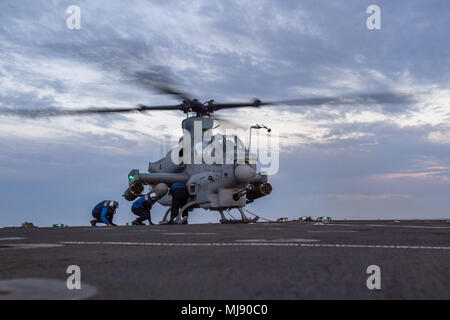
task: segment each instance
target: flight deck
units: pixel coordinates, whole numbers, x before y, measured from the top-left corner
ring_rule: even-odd
[[[0,299],[234,299],[450,299],[450,221],[381,221],[348,221],[310,222],[262,223],[231,225],[211,224],[104,227],[26,228],[0,228]],[[81,289],[67,289],[68,266],[79,266]],[[368,288],[367,283],[372,274],[367,270],[371,266],[379,266],[380,288]]]

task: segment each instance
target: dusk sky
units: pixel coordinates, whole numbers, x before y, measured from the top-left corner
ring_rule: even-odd
[[[0,5],[0,109],[133,107],[138,104],[174,104],[180,101],[138,85],[125,75],[156,70],[200,100],[232,101],[275,100],[379,92],[398,92],[417,95],[416,103],[373,105],[282,106],[222,111],[218,114],[248,126],[261,122],[280,134],[280,171],[269,179],[274,189],[272,194],[248,206],[248,210],[268,218],[330,215],[335,219],[369,219],[450,218],[450,2],[446,0],[386,1],[382,0],[312,1],[99,1],[1,0]],[[64,117],[33,119],[0,114],[0,226],[16,226],[27,220],[43,227],[59,222],[71,225],[89,225],[91,207],[103,199],[119,200],[120,204],[116,220],[119,225],[134,219],[129,203],[121,196],[127,185],[127,174],[132,169],[147,170],[148,162],[160,159],[171,145],[184,117],[181,112],[164,111],[144,114]],[[366,24],[368,7],[374,4],[381,8],[381,29],[369,30]],[[195,209],[189,222],[219,222],[219,213]],[[81,8],[80,29],[68,29],[66,22],[70,15],[65,11],[72,4]],[[160,221],[166,208],[156,204],[152,210],[153,222]]]

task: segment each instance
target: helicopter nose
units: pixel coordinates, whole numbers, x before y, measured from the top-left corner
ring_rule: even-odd
[[[241,164],[237,165],[234,171],[234,172],[236,179],[242,182],[250,181],[254,176],[255,174],[255,169],[249,165],[247,164]]]

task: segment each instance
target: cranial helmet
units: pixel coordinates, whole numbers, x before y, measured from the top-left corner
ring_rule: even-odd
[[[118,208],[119,207],[119,203],[116,201],[112,201],[111,203],[110,201],[110,206],[114,208]]]

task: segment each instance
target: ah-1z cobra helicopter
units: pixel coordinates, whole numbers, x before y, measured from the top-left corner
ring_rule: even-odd
[[[188,186],[189,199],[186,205],[180,210],[175,223],[187,223],[182,214],[197,207],[220,212],[222,223],[238,222],[245,223],[258,220],[257,216],[253,219],[247,218],[243,209],[247,204],[259,198],[269,195],[273,189],[268,180],[268,176],[262,172],[257,172],[257,158],[250,148],[238,148],[242,143],[236,135],[231,136],[232,144],[231,161],[209,163],[192,161],[196,156],[196,144],[201,143],[201,151],[212,144],[221,145],[226,149],[230,137],[219,135],[211,135],[215,118],[213,113],[219,110],[237,108],[255,108],[280,105],[301,106],[402,103],[413,102],[412,96],[392,93],[352,95],[333,97],[318,97],[293,100],[264,102],[258,99],[250,102],[238,103],[217,103],[212,100],[202,103],[164,83],[150,81],[146,84],[163,93],[178,96],[183,102],[176,105],[151,106],[141,105],[131,108],[120,108],[72,109],[68,110],[60,109],[0,109],[0,114],[25,116],[34,118],[39,117],[96,114],[178,110],[184,112],[188,117],[182,121],[183,136],[179,141],[178,146],[167,153],[165,157],[157,161],[149,163],[148,173],[142,173],[137,169],[133,169],[128,175],[128,186],[123,195],[127,201],[133,201],[143,193],[145,185],[149,185],[155,195],[155,201],[164,206],[172,206],[171,196],[168,190],[168,185],[177,182],[183,182]],[[227,219],[223,213],[232,209],[238,209],[241,215],[241,219]],[[251,129],[265,129],[270,132],[266,126],[255,125],[250,128],[250,143],[251,141]],[[164,224],[168,222],[169,207],[160,223]],[[229,150],[223,154],[230,155]],[[190,112],[196,115],[189,116]]]
[[[196,115],[188,117],[182,121],[183,137],[180,138],[178,146],[167,153],[165,157],[157,161],[149,163],[148,173],[141,173],[136,168],[128,174],[129,188],[123,193],[126,200],[132,201],[142,194],[145,185],[150,185],[157,195],[158,201],[162,206],[171,206],[172,200],[170,193],[165,193],[166,189],[161,184],[170,185],[176,182],[186,183],[189,196],[187,204],[181,209],[175,221],[177,223],[187,223],[187,217],[183,218],[185,212],[190,211],[196,208],[218,211],[221,216],[221,223],[237,223],[256,222],[259,218],[247,219],[243,209],[248,203],[271,193],[272,187],[268,180],[268,176],[263,173],[257,171],[257,155],[244,145],[237,135],[228,136],[219,134],[213,136],[212,132],[214,121],[211,114],[219,109],[242,107],[258,107],[262,104],[258,99],[251,103],[237,103],[217,104],[212,101],[201,103],[197,100],[184,99],[182,104],[174,106],[167,106],[162,110],[181,110],[187,114],[194,113]],[[224,212],[232,209],[238,209],[242,219],[226,219]],[[208,147],[214,156],[213,161],[207,161],[203,158],[204,152]],[[250,128],[250,136],[252,129],[265,129],[269,132],[272,130],[264,126],[257,125]],[[170,207],[165,214],[161,224],[167,224]],[[154,107],[140,106],[141,111],[156,109]],[[157,110],[163,109],[159,106]]]

